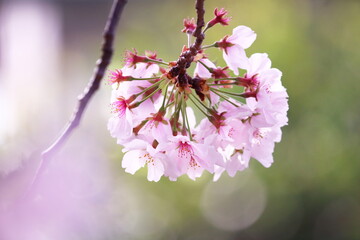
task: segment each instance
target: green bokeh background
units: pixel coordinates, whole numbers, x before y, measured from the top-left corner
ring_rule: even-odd
[[[143,225],[152,228],[151,222],[167,222],[159,231],[148,231],[143,234],[118,235],[117,231],[108,231],[102,239],[292,239],[296,240],[309,239],[360,239],[360,102],[359,98],[360,84],[360,0],[264,0],[218,1],[206,0],[206,19],[210,20],[214,7],[225,7],[233,19],[228,27],[217,26],[207,32],[205,44],[209,44],[220,39],[238,25],[250,26],[257,34],[257,40],[247,51],[248,55],[257,52],[267,52],[274,66],[283,72],[282,82],[289,94],[289,125],[284,127],[282,141],[276,145],[273,164],[268,170],[252,159],[249,172],[239,173],[235,178],[228,178],[225,173],[220,182],[214,183],[209,173],[194,182],[183,176],[175,183],[163,178],[159,183],[146,182],[146,170],[142,170],[133,176],[125,173],[121,166],[121,150],[109,136],[104,128],[98,129],[95,136],[105,151],[104,161],[108,161],[112,175],[113,192],[125,185],[134,191],[135,198],[142,199],[140,210],[143,214]],[[176,60],[187,38],[181,31],[183,17],[195,17],[193,1],[159,0],[150,1],[130,0],[121,19],[116,40],[116,53],[110,68],[120,68],[124,50],[135,48],[140,52],[147,50],[155,50],[161,58],[167,61]],[[266,203],[263,212],[255,222],[245,229],[229,230],[216,226],[204,216],[203,206],[206,189],[218,186],[228,187],[245,182],[250,185],[253,178],[261,183],[266,195]],[[98,55],[98,45],[102,26],[111,2],[56,1],[66,17],[64,27],[66,35],[64,42],[72,46],[72,36],[80,33],[79,38],[87,59],[81,71],[91,72],[94,60]],[[87,122],[95,121],[99,125],[106,125],[106,118],[92,119],[85,115],[84,122],[85,128],[78,128],[79,133],[93,126]],[[210,51],[219,65],[224,65],[220,52],[216,49]],[[107,86],[102,86],[100,98],[107,99],[111,93]],[[83,25],[71,24],[79,17],[79,10],[83,8]],[[234,194],[230,199],[235,208],[238,194]],[[44,138],[38,146],[46,145],[50,138]],[[227,201],[220,202],[218,208],[226,208]],[[96,107],[90,105],[88,112],[97,112]],[[253,196],[250,188],[242,193]],[[70,152],[72,141],[66,147]],[[78,86],[82,86],[87,82],[83,80]],[[68,113],[72,110],[70,101]],[[65,113],[64,122],[68,119]],[[86,149],[75,149],[82,152]],[[70,46],[66,51],[72,51]],[[33,134],[32,129],[27,134]],[[221,200],[221,190],[218,196]],[[250,180],[246,180],[250,173]]]
[[[359,46],[360,34],[360,1],[287,1],[261,0],[251,1],[206,1],[208,20],[214,7],[225,7],[233,18],[230,27],[217,27],[208,32],[205,42],[210,43],[231,32],[232,28],[238,25],[247,25],[257,32],[258,38],[247,52],[265,52],[269,54],[274,66],[283,72],[283,83],[289,94],[289,126],[283,128],[283,141],[275,147],[275,162],[270,169],[264,169],[260,164],[253,162],[250,167],[266,183],[268,194],[268,204],[263,215],[252,227],[241,232],[225,235],[233,239],[360,239],[359,171],[360,167],[360,100],[358,99],[360,87],[360,50]],[[186,16],[193,16],[191,1],[169,1],[161,4],[162,12],[155,4],[129,24],[143,27],[130,31],[133,37],[119,43],[130,47],[135,46],[140,50],[151,48],[156,49],[161,57],[167,60],[174,59],[185,39],[177,30],[181,27],[179,20]],[[189,212],[198,212],[196,203],[199,199],[201,190],[206,181],[184,185],[181,179],[175,187],[184,192],[183,197],[179,196],[179,211],[193,209]],[[168,194],[159,187],[174,189],[174,184],[164,181],[154,186],[155,190],[167,197],[172,197],[172,191]],[[198,213],[195,218],[185,211],[182,215],[184,223],[189,221],[195,226],[199,224]],[[197,233],[198,229],[186,228],[191,232],[183,235]],[[221,55],[214,50],[221,64]],[[140,36],[146,37],[146,44]],[[187,201],[190,194],[192,201]],[[205,226],[199,231],[206,231]]]

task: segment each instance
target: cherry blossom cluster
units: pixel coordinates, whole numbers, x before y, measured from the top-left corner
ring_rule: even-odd
[[[258,160],[263,166],[268,167],[272,164],[275,142],[281,141],[281,127],[287,124],[288,95],[281,82],[282,71],[271,67],[271,61],[266,53],[255,53],[248,57],[245,50],[250,47],[256,38],[255,32],[247,26],[239,26],[233,29],[231,34],[210,45],[202,45],[206,31],[216,25],[228,25],[230,19],[224,9],[215,9],[214,18],[207,23],[202,31],[193,19],[185,19],[183,32],[188,35],[188,45],[184,47],[177,61],[165,62],[153,52],[147,52],[142,56],[136,50],[125,52],[125,66],[110,72],[109,81],[112,86],[111,107],[112,115],[108,123],[108,128],[111,134],[123,148],[124,155],[122,165],[126,172],[133,174],[143,167],[147,167],[149,181],[159,181],[163,175],[173,181],[185,174],[193,180],[201,176],[204,171],[212,172],[216,181],[225,170],[231,176],[249,167],[250,158]],[[207,49],[215,47],[222,51],[226,66],[216,66],[206,53]],[[192,64],[197,64],[192,74],[187,71]]]

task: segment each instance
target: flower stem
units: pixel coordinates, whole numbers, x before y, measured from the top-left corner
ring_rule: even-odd
[[[210,89],[213,93],[217,95],[221,98],[230,103],[236,107],[240,107],[239,106],[231,101],[225,96],[219,93],[218,93],[212,89]]]
[[[147,96],[141,100],[135,103],[130,106],[129,107],[129,108],[133,108],[137,107],[145,101],[152,97],[154,94],[158,92],[160,88],[158,86],[160,83],[164,81],[164,79],[156,83],[157,85],[154,84],[154,85],[150,87],[150,89],[153,88],[157,87],[158,88],[154,89],[152,93],[151,93]]]
[[[149,58],[147,58],[148,63],[149,62],[152,62],[165,65],[168,66],[169,64],[169,63],[162,61],[157,60]]]
[[[210,28],[208,24],[207,23],[203,31],[203,34]]]
[[[244,96],[243,94],[239,94],[225,91],[211,87],[211,88],[209,89],[214,90],[218,92],[233,96],[238,97],[244,97]]]
[[[181,97],[179,101],[179,98],[178,100],[179,92],[176,92],[175,95],[175,100],[171,103],[175,103],[175,108],[173,113],[170,118],[170,122],[173,133],[177,133],[179,129],[177,124],[179,119],[179,115],[181,108],[181,106],[180,106],[182,100]],[[178,102],[180,101],[180,104]]]
[[[165,106],[165,102],[167,97],[168,88],[170,83],[170,80],[166,85],[165,90],[164,97],[161,108],[159,109],[165,109],[164,106]]]
[[[159,79],[159,77],[147,78],[137,78],[131,77],[131,80],[129,81],[136,80],[154,80]]]
[[[194,97],[207,111],[211,112],[213,110],[211,109],[204,104],[200,99],[195,96]]]
[[[236,85],[235,81],[234,83],[224,83],[212,84],[208,84],[208,86],[222,86],[225,85],[223,86],[230,85]],[[218,80],[217,78],[216,80]]]
[[[147,91],[158,86],[159,85],[165,80],[163,79],[159,81],[148,87],[144,89],[140,92],[136,94],[135,93],[135,98],[136,98],[141,95],[145,93]]]
[[[215,81],[228,80],[232,80],[236,81],[238,79],[235,77],[228,77],[226,78],[222,78],[214,79]]]
[[[203,49],[214,47],[216,46],[216,43],[214,43],[214,44],[202,46],[202,50]]]
[[[209,67],[201,61],[199,60],[198,62],[201,64],[211,73],[213,72],[212,68]]]
[[[190,140],[192,141],[192,135],[190,129],[190,127],[187,114],[186,111],[186,101],[183,100],[182,103],[182,111],[183,123],[186,128],[189,135]]]
[[[210,116],[206,114],[200,106],[193,100],[191,95],[189,95],[189,98],[194,105],[207,117],[209,118]]]
[[[189,34],[185,34],[187,35],[188,44],[188,48],[190,48],[191,44],[191,36],[193,35]]]
[[[176,88],[175,85],[174,85],[172,89],[169,97],[167,102],[165,106],[165,110],[168,106],[169,107],[172,103],[173,105],[173,101],[171,104],[170,102],[174,92],[175,88]]]

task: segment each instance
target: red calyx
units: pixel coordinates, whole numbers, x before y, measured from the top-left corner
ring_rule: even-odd
[[[213,68],[211,72],[213,78],[217,79],[221,78],[225,78],[229,77],[228,73],[225,71],[229,68],[227,67],[223,67],[225,68]]]
[[[237,77],[238,85],[242,86],[246,88],[246,90],[251,91],[255,91],[258,86],[257,74],[256,74],[251,77],[248,77],[246,74],[245,77]]]
[[[225,52],[227,52],[227,48],[233,46],[234,44],[230,42],[227,41],[227,40],[229,36],[228,35],[226,36],[221,40],[215,43],[215,47],[220,47],[218,48],[224,49]]]
[[[229,22],[231,18],[225,16],[228,12],[223,8],[222,7],[219,11],[218,8],[215,8],[214,13],[215,17],[210,21],[208,22],[207,27],[208,28],[212,27],[213,26],[218,23],[219,23],[224,26],[229,24]]]
[[[213,114],[209,117],[209,121],[218,129],[222,126],[226,125],[225,124],[224,122],[225,120],[224,114],[227,112],[224,112],[220,113],[220,114],[215,111],[210,114]]]
[[[137,52],[135,48],[134,51],[135,52],[127,51],[125,52],[125,56],[126,66],[127,64],[130,68],[138,63],[142,62],[146,62],[147,61],[147,57],[145,56],[141,56],[137,55]]]
[[[122,71],[119,69],[114,70],[116,71],[111,71],[110,73],[109,80],[110,84],[119,83],[125,81],[131,80],[133,78],[130,76],[124,76]]]
[[[184,19],[183,23],[184,27],[182,30],[182,32],[189,34],[193,34],[194,30],[195,32],[196,26],[194,18],[191,19]]]

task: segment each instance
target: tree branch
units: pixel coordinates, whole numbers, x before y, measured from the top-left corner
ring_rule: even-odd
[[[176,65],[170,69],[169,73],[169,77],[173,78],[180,75],[181,76],[185,74],[186,70],[186,68],[190,67],[191,63],[192,63],[193,59],[201,48],[201,45],[205,37],[204,33],[202,33],[202,29],[205,25],[204,18],[205,11],[204,6],[204,0],[196,0],[196,5],[195,5],[197,13],[197,26],[194,33],[193,34],[194,37],[196,37],[195,43],[190,46],[188,50],[182,53],[179,58]]]
[[[197,49],[195,50],[200,50],[201,45],[204,39],[204,35],[202,32],[202,28],[203,28],[205,24],[204,19],[205,10],[204,9],[204,0],[197,0],[196,2],[197,20],[197,25],[194,33],[193,34],[194,37],[196,37],[196,40],[194,46]]]
[[[75,129],[80,123],[83,114],[90,100],[99,87],[105,73],[107,66],[110,64],[113,53],[113,42],[114,40],[116,27],[118,23],[127,0],[114,0],[107,22],[105,26],[103,35],[104,41],[101,48],[102,54],[95,67],[93,76],[90,79],[88,84],[81,95],[78,98],[78,102],[69,121],[60,135],[48,148],[41,153],[41,158],[39,166],[28,190],[29,192],[37,183],[39,178],[46,168],[50,161],[54,156],[62,147]]]

